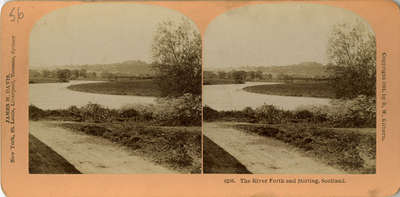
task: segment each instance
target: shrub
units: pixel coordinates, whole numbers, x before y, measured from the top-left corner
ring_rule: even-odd
[[[256,111],[254,110],[250,107],[247,107],[242,110],[242,111],[246,117],[250,119],[254,119],[256,116]]]
[[[122,108],[119,113],[121,118],[133,118],[137,121],[149,121],[153,120],[154,112],[154,111],[156,107],[153,105],[147,105],[136,104],[132,105],[127,105]]]
[[[274,124],[278,124],[283,122],[288,119],[288,117],[289,113],[286,112],[275,107],[276,106],[270,105],[265,104],[255,109],[255,116],[257,119],[258,120],[263,123]]]
[[[158,121],[162,124],[167,125],[187,125],[185,126],[193,125],[197,125],[197,126],[201,125],[201,109],[202,111],[201,102],[201,97],[190,94],[184,94],[183,96],[175,98],[168,97],[164,98],[159,98],[155,107],[154,108],[153,118]]]
[[[314,114],[314,118],[320,121],[327,121],[331,126],[336,127],[376,127],[376,97],[368,97],[362,95],[350,100],[332,100],[331,105],[321,106],[313,106],[308,108],[309,111]]]
[[[120,117],[125,118],[129,118],[136,117],[140,115],[138,111],[136,109],[130,108],[131,109],[127,108],[129,109],[122,109],[120,112]]]
[[[294,115],[296,119],[307,119],[309,120],[313,118],[314,116],[314,114],[308,110],[299,110],[301,111],[296,111]]]
[[[75,106],[72,106],[67,109],[47,110],[42,110],[32,105],[30,107],[29,119],[36,120],[40,118],[45,118],[80,121],[93,122],[111,122],[115,120],[123,121],[123,120],[146,121],[151,121],[156,124],[160,125],[179,126],[201,126],[201,98],[202,97],[190,94],[186,94],[178,98],[167,97],[158,99],[156,104],[144,105],[129,105],[125,106],[119,110],[109,109],[98,104],[91,103],[79,108]]]
[[[111,121],[113,117],[113,111],[98,104],[90,103],[80,108],[80,112],[83,121],[102,122],[104,122]]]
[[[329,111],[328,116],[329,120],[336,126],[353,127],[376,127],[376,97],[368,97],[362,95],[350,100],[335,100],[332,104],[332,110]]]

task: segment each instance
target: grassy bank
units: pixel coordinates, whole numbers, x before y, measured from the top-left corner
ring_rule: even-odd
[[[29,78],[29,82],[30,84],[39,83],[60,83],[63,81],[61,81],[57,78]]]
[[[235,158],[208,138],[205,136],[203,137],[204,141],[204,145],[203,143],[204,151],[203,157],[204,163],[204,173],[211,173],[234,174],[251,174],[251,172],[242,164]]]
[[[321,83],[313,82],[311,83],[289,83],[269,85],[260,85],[245,87],[244,90],[249,92],[261,94],[277,95],[286,96],[292,96],[309,97],[332,98],[336,98],[333,89],[326,83]]]
[[[76,91],[94,93],[102,94],[119,95],[124,95],[147,96],[152,96],[157,97],[161,95],[159,88],[152,80],[133,80],[129,81],[112,81],[106,82],[92,83],[72,85],[67,88]]]
[[[34,174],[81,174],[75,167],[54,151],[46,145],[33,136],[29,134],[29,173]]]
[[[201,173],[201,127],[177,127],[151,126],[141,123],[130,121],[131,122],[117,123],[96,123],[74,122],[60,123],[60,126],[66,128],[79,132],[83,132],[89,135],[98,136],[105,138],[115,143],[123,145],[134,151],[138,155],[149,159],[158,164],[186,173]]]
[[[322,161],[329,165],[338,167],[350,173],[375,173],[376,151],[376,128],[364,129],[339,129],[311,127],[305,124],[266,124],[262,125],[258,124],[239,124],[234,127],[244,131],[255,133],[259,135],[274,138],[299,148],[304,151],[309,155]]]
[[[203,84],[206,85],[214,85],[229,84],[238,84],[232,79],[204,79]]]

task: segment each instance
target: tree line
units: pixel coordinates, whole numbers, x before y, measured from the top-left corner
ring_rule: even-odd
[[[126,76],[118,73],[114,73],[106,71],[98,72],[89,72],[85,69],[60,69],[50,70],[44,69],[46,70],[40,70],[30,69],[29,72],[29,78],[32,79],[54,79],[60,82],[67,82],[70,80],[84,79],[91,80],[89,79],[114,80],[122,76]],[[152,77],[145,75],[140,75],[138,76],[129,76],[127,77],[145,79]]]
[[[263,71],[250,71],[238,70],[235,70],[231,71],[226,71],[228,72],[222,71],[215,72],[213,71],[204,71],[203,74],[205,81],[209,79],[232,80],[232,81],[237,84],[241,84],[247,81],[272,81],[270,80],[278,81],[291,82],[295,80],[301,80],[305,81],[316,80],[326,80],[326,78],[322,77],[308,77],[293,75],[282,73],[275,74],[262,72]]]

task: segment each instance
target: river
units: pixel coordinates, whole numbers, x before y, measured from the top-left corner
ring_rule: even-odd
[[[66,83],[47,83],[29,84],[29,100],[31,104],[43,109],[64,109],[74,105],[79,107],[88,104],[89,102],[99,104],[111,108],[117,109],[129,104],[155,104],[155,97],[120,95],[108,95],[73,91],[67,88],[67,86],[84,83],[97,83],[100,81],[71,81]],[[243,91],[243,88],[250,86],[268,84],[275,84],[277,83],[259,82],[247,82],[243,84],[205,85],[203,91],[204,104],[209,106],[214,109],[219,110],[241,110],[247,107],[255,108],[265,104],[271,104],[283,109],[289,110],[293,110],[301,106],[308,105],[324,105],[329,104],[330,99],[307,97],[281,96],[260,94]]]
[[[122,95],[110,95],[89,93],[74,91],[67,89],[68,86],[77,84],[88,83],[97,83],[100,81],[71,81],[66,83],[47,83],[29,84],[29,102],[34,105],[42,109],[64,109],[70,106],[74,105],[79,107],[87,104],[90,102],[99,104],[109,108],[113,108],[117,109],[122,107],[126,105],[135,104],[150,104],[155,103],[155,97],[138,96]]]
[[[328,105],[330,100],[325,98],[304,97],[284,96],[270,95],[260,94],[248,92],[242,89],[249,86],[269,84],[276,84],[278,83],[264,82],[247,82],[244,84],[234,84],[212,85],[207,85],[203,86],[204,104],[214,109],[219,110],[241,110],[246,107],[250,107],[255,108],[260,106],[264,104],[271,104],[279,108],[287,110],[294,110],[302,106],[311,105]]]

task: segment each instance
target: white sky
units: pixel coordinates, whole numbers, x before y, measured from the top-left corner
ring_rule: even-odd
[[[327,61],[326,54],[327,42],[329,33],[333,25],[339,23],[349,21],[353,22],[359,17],[351,12],[340,8],[322,5],[298,3],[282,3],[280,4],[263,4],[247,6],[232,10],[219,16],[211,22],[205,34],[204,58],[205,66],[211,68],[222,68],[232,66],[261,66],[284,65],[294,64],[309,61],[315,61],[325,64]]]
[[[112,3],[99,4],[92,4],[76,5],[54,11],[44,17],[36,24],[31,33],[30,46],[30,66],[50,66],[65,65],[88,64],[101,64],[121,62],[128,60],[140,60],[151,62],[151,46],[153,38],[153,34],[156,29],[158,23],[166,19],[181,19],[183,15],[175,11],[160,6],[118,3]]]

